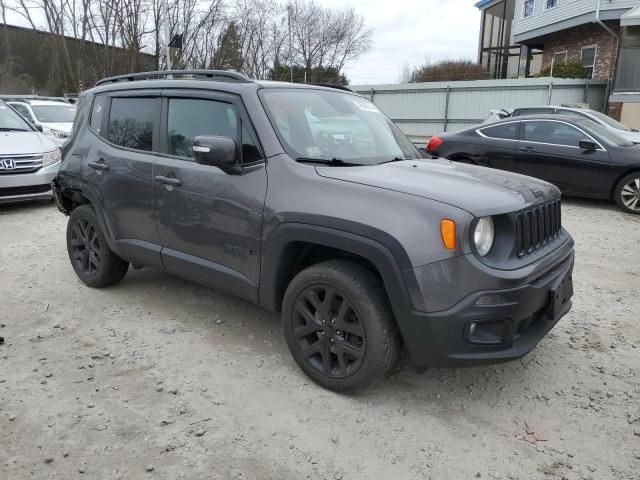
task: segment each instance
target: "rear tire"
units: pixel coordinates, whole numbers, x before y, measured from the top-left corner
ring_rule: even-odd
[[[339,392],[350,392],[362,389],[384,378],[397,362],[401,349],[401,339],[384,289],[379,279],[372,273],[355,262],[340,260],[332,260],[314,265],[302,271],[291,281],[284,296],[282,314],[285,337],[292,356],[298,365],[314,382],[327,389]]]
[[[618,207],[627,213],[640,214],[640,172],[634,172],[622,178],[615,188],[614,195],[614,199]]]
[[[73,268],[80,280],[88,286],[94,288],[99,288],[114,284],[120,281],[127,272],[129,263],[116,256],[109,248],[104,235],[97,220],[95,212],[90,205],[81,205],[74,210],[69,219],[67,229],[67,250]]]

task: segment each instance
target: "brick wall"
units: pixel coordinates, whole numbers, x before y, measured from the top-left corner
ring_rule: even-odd
[[[622,115],[623,103],[614,103],[612,102],[608,104],[607,112],[606,113],[611,117],[619,121],[621,120]]]
[[[617,53],[617,41],[603,27],[597,24],[587,24],[548,35],[544,37],[543,69],[551,65],[553,54],[567,50],[567,62],[581,62],[581,49],[586,46],[597,45],[594,73],[593,78],[602,79],[613,79],[615,72]],[[606,23],[614,32],[619,33],[620,25]]]

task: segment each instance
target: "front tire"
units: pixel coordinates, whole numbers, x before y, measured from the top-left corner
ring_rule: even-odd
[[[81,281],[90,287],[99,288],[117,283],[124,277],[128,269],[128,263],[115,255],[109,248],[104,235],[99,225],[95,212],[90,205],[81,205],[74,210],[69,219],[67,229],[67,248],[69,257],[75,272]]]
[[[348,392],[362,389],[385,377],[397,361],[401,348],[401,339],[382,284],[375,275],[355,262],[340,260],[332,260],[311,266],[298,274],[290,283],[284,297],[282,314],[285,337],[290,351],[298,366],[315,382],[325,388],[339,392]]]
[[[619,208],[628,213],[636,214],[640,214],[640,172],[634,172],[624,177],[616,186],[614,194],[614,198]]]

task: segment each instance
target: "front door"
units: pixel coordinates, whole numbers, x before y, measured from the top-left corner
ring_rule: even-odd
[[[156,201],[158,231],[162,244],[162,258],[165,268],[172,273],[190,278],[204,284],[248,298],[256,301],[260,270],[260,244],[263,210],[267,184],[266,168],[264,160],[239,99],[233,95],[184,92],[180,94],[172,93],[163,99],[161,137],[163,154],[158,157],[154,171],[154,193]],[[194,138],[201,135],[225,136],[236,140],[238,147],[238,162],[244,166],[241,174],[226,173],[217,167],[199,164],[194,161],[192,149]]]
[[[607,173],[611,166],[609,153],[599,146],[597,150],[584,150],[579,147],[579,142],[583,140],[594,141],[588,134],[572,125],[561,121],[547,120],[523,120],[521,141],[517,145],[516,164],[515,171],[553,183],[565,194],[588,195],[597,195],[601,190],[601,181],[603,173]]]

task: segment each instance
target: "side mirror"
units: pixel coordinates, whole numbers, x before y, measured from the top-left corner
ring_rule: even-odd
[[[597,144],[594,142],[590,140],[581,140],[579,143],[579,147],[584,151],[593,151],[597,149]]]
[[[42,133],[43,132],[43,128],[42,125],[38,124],[33,124],[32,122],[32,124],[36,130],[37,130]]]
[[[216,136],[198,136],[195,137],[192,149],[194,153],[194,157],[197,163],[205,165],[215,166],[226,171],[234,171],[238,168],[237,161],[237,146],[236,141],[228,137]]]

